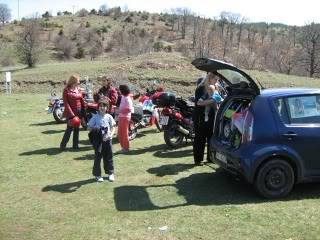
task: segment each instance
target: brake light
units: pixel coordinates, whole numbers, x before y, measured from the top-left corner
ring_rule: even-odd
[[[164,115],[171,115],[172,114],[172,110],[169,108],[163,108],[162,113]]]
[[[176,119],[181,120],[183,119],[183,115],[182,117],[181,113],[177,112],[176,111],[174,115]]]
[[[244,122],[243,129],[244,129],[242,137],[242,143],[248,143],[252,141],[253,135],[253,127],[254,119],[252,113],[249,111],[247,111]]]

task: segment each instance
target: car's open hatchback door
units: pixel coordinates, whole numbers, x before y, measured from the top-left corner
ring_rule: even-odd
[[[217,73],[222,79],[225,83],[227,85],[233,90],[237,89],[238,90],[248,91],[254,95],[259,95],[260,91],[259,87],[251,77],[247,74],[238,68],[231,64],[221,61],[213,59],[207,58],[198,58],[194,60],[193,59],[192,63],[196,68],[203,71]]]

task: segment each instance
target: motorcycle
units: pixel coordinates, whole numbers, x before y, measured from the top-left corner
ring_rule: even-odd
[[[145,127],[152,126],[154,123],[160,132],[162,131],[162,126],[159,121],[159,117],[161,113],[161,111],[159,107],[152,102],[156,101],[156,98],[160,96],[163,91],[162,90],[162,89],[151,90],[151,91],[147,89],[146,93],[145,94],[140,96],[139,98],[139,102],[142,107],[143,114],[140,123],[139,127]]]
[[[49,102],[47,110],[47,113],[50,114],[52,113],[54,118],[57,123],[62,123],[66,122],[66,119],[61,115],[63,115],[64,107],[63,99],[56,96],[56,92],[57,91],[53,90],[51,92],[51,98],[49,98]]]
[[[163,93],[159,98],[158,105],[163,107],[160,117],[160,123],[163,127],[164,134],[164,138],[165,142],[169,147],[174,148],[180,147],[182,144],[184,139],[188,140],[189,139],[194,140],[194,127],[192,119],[192,115],[194,110],[194,105],[190,104],[186,101],[180,97],[176,97],[170,93]]]

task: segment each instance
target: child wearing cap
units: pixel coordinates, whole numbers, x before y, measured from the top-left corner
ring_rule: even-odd
[[[114,131],[115,122],[112,116],[106,112],[109,107],[109,102],[102,100],[98,102],[99,112],[92,117],[88,123],[89,137],[90,141],[94,147],[95,155],[94,163],[92,173],[94,175],[97,182],[103,182],[103,179],[101,175],[101,160],[103,157],[104,170],[108,177],[109,181],[113,182],[115,180],[114,175],[113,155],[112,146],[112,138]]]

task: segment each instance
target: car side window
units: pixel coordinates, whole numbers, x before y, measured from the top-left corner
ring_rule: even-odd
[[[288,97],[287,100],[287,104],[289,113],[290,123],[295,124],[320,124],[320,95],[313,95],[309,96],[300,96]]]
[[[290,123],[289,122],[289,119],[288,114],[286,108],[285,99],[281,98],[277,98],[279,99],[275,99],[274,102],[276,109],[279,115],[282,122],[286,124]]]

